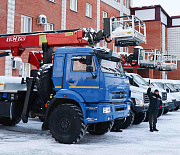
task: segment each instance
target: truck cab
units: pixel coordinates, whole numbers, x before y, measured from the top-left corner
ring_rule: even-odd
[[[120,60],[118,56],[113,56],[112,50],[107,49],[105,50],[89,48],[58,48],[55,52],[52,78],[56,93],[56,99],[69,99],[73,100],[78,103],[81,108],[83,112],[84,118],[84,123],[95,123],[109,121],[122,117],[128,117],[130,110],[130,104],[129,100],[130,96],[130,90],[128,78],[125,76],[124,71],[120,62],[117,62]],[[90,55],[92,52],[92,62],[91,66],[93,71],[87,71],[87,64],[83,61],[87,60],[87,55]]]

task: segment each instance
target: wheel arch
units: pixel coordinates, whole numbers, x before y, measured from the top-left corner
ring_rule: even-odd
[[[46,111],[45,120],[43,124],[42,129],[44,130],[48,129],[48,119],[52,111],[58,106],[62,104],[69,103],[76,105],[81,109],[83,116],[85,115],[84,104],[83,104],[85,101],[79,94],[73,91],[65,90],[64,89],[61,93],[60,91],[55,94],[57,95],[53,97],[49,103],[48,107]],[[63,96],[66,95],[66,97]]]

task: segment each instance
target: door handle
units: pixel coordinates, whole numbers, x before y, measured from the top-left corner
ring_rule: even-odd
[[[69,83],[74,83],[74,81],[72,80],[70,80]]]

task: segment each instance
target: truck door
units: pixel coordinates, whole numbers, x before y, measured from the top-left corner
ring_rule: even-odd
[[[62,88],[63,79],[64,63],[65,54],[59,54],[59,53],[54,57],[53,70],[52,79],[54,84],[55,90],[58,90]]]
[[[91,75],[91,73],[90,72],[86,72],[86,64],[83,64],[78,61],[74,61],[70,59],[73,58],[71,57],[78,56],[78,54],[67,54],[66,57],[65,63],[66,68],[64,72],[65,74],[63,82],[63,88],[72,90],[77,92],[84,98],[86,102],[90,101],[93,102],[97,102],[99,97],[99,65],[96,57],[94,55],[92,64],[93,68],[93,71]],[[86,57],[85,53],[84,55],[80,55],[83,56],[85,59]],[[92,74],[96,77],[97,78],[92,78]]]

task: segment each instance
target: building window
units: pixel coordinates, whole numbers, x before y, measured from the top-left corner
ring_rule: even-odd
[[[44,26],[44,30],[47,31],[52,31],[54,26],[53,24],[49,23],[48,23]]]
[[[92,18],[92,5],[88,3],[86,3],[86,16],[90,18]]]
[[[107,18],[107,12],[103,11],[103,18]]]
[[[129,53],[129,51],[128,47],[125,47],[125,53]]]
[[[126,8],[129,8],[129,0],[125,0],[126,4],[125,3]]]
[[[105,11],[103,11],[103,18],[107,18],[107,12]],[[104,20],[102,18],[103,22],[104,24]]]
[[[76,11],[77,13],[77,0],[70,0],[70,8],[72,11]]]
[[[32,32],[32,18],[24,15],[21,15],[21,33]]]

